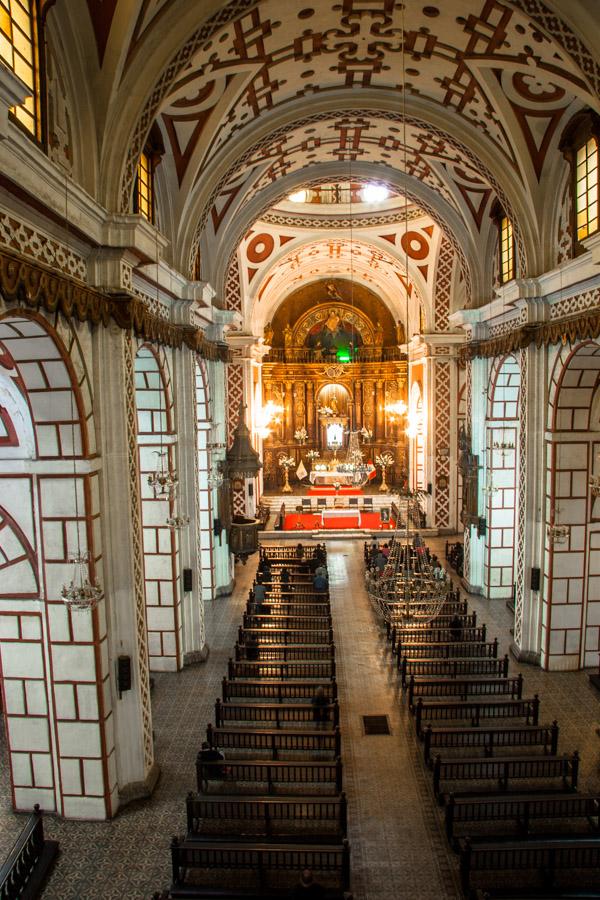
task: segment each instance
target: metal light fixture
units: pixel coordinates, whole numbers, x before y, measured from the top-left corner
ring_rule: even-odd
[[[78,549],[77,553],[70,557],[69,562],[73,567],[70,584],[62,586],[61,598],[71,611],[93,610],[103,598],[104,594],[98,582],[89,582],[89,554]]]
[[[570,532],[569,526],[556,524],[549,524],[547,527],[547,536],[550,541],[555,544],[562,544],[566,542]]]
[[[175,495],[175,491],[178,484],[178,479],[174,472],[170,471],[168,467],[168,450],[163,450],[161,446],[161,451],[152,451],[158,456],[158,465],[156,470],[149,475],[147,480],[148,484],[153,490],[155,499],[162,498],[173,499]]]
[[[175,515],[167,518],[166,523],[167,527],[173,531],[180,531],[189,525],[190,517],[186,515]]]

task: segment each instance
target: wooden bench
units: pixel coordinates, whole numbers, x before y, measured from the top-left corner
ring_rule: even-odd
[[[329,754],[334,758],[341,756],[341,736],[339,726],[332,730],[252,730],[245,728],[214,728],[211,723],[207,727],[207,740],[210,746],[225,750],[250,751],[254,753],[263,752],[268,753],[271,759],[276,760],[283,754],[316,753],[320,756]]]
[[[329,603],[281,602],[271,599],[262,601],[256,601],[248,600],[246,607],[246,612],[250,615],[257,615],[274,614],[284,616],[323,616],[329,614],[330,607]]]
[[[520,673],[517,677],[503,678],[461,676],[449,679],[410,675],[407,689],[407,697],[409,708],[413,710],[416,697],[455,697],[466,699],[471,696],[491,696],[506,695],[518,699],[522,698],[523,677]]]
[[[564,790],[575,790],[577,786],[579,763],[579,756],[576,750],[573,754],[560,757],[547,755],[540,756],[455,758],[443,759],[437,755],[433,767],[433,786],[435,796],[439,798],[441,791],[441,783],[447,781],[495,781],[500,790],[507,791],[512,780],[545,781],[560,779]]]
[[[277,613],[262,614],[252,614],[244,613],[242,627],[245,628],[268,628],[269,630],[282,629],[319,630],[331,628],[332,622],[331,614],[324,614],[316,616],[296,615],[281,615]]]
[[[286,563],[291,560],[299,561],[303,560],[311,559],[316,555],[317,547],[314,545],[309,545],[303,544],[303,556],[299,557],[296,552],[296,546],[282,545],[272,546],[260,546],[260,559],[268,559],[270,562],[279,561]],[[325,560],[327,556],[327,552],[325,548],[320,548],[320,552]]]
[[[445,659],[482,657],[497,658],[498,652],[498,642],[495,638],[493,642],[450,642],[446,641],[425,643],[407,640],[397,644],[396,649],[399,668],[403,655],[414,659],[421,658],[441,658]]]
[[[503,841],[480,843],[473,843],[467,838],[459,842],[460,856],[460,872],[462,887],[467,896],[471,888],[471,878],[473,872],[509,872],[512,885],[517,880],[519,872],[533,871],[540,873],[542,883],[547,889],[554,884],[557,872],[574,870],[597,869],[600,865],[600,837],[595,838],[570,836],[566,837],[522,839],[514,842]],[[574,887],[571,877],[569,877],[570,888]]]
[[[327,699],[330,703],[337,699],[337,683],[334,679],[317,683],[300,680],[290,680],[270,681],[262,679],[254,680],[229,680],[225,676],[222,680],[222,698],[225,703],[233,698],[270,701],[282,703],[286,701],[301,700],[312,700],[318,687],[322,688]]]
[[[340,894],[348,890],[350,881],[350,854],[348,842],[314,845],[301,843],[284,843],[234,842],[226,840],[187,841],[174,838],[171,844],[172,874],[173,882],[170,892],[172,897],[195,897],[194,888],[201,887],[204,891],[206,874],[202,875],[203,885],[194,885],[192,879],[194,870],[234,870],[251,872],[259,889],[267,889],[278,873],[287,873],[287,894],[282,892],[281,896],[289,896],[290,887],[297,882],[301,872],[308,867],[314,874],[316,880],[323,882],[327,879],[335,880],[335,888]]]
[[[315,832],[310,834],[310,840],[342,840],[347,835],[347,801],[343,791],[339,796],[333,797],[308,796],[279,798],[258,796],[247,798],[235,796],[208,797],[189,793],[186,802],[187,826],[187,840],[203,837],[205,827],[212,822],[225,827],[240,839],[247,829],[248,837],[255,840],[260,837],[281,839],[287,836],[299,840],[298,830],[306,827],[307,821],[315,825]],[[307,836],[303,834],[301,839],[306,840]]]
[[[445,628],[412,626],[392,628],[391,637],[392,651],[396,652],[397,646],[402,646],[404,642],[429,644],[434,643],[451,643],[462,644],[471,642],[478,643],[486,643],[486,624],[473,628],[463,628],[459,639],[454,640],[450,628]]]
[[[4,864],[0,868],[0,897],[4,900],[33,900],[38,897],[58,855],[59,845],[57,841],[46,839],[44,835],[42,812],[37,804],[18,837]]]
[[[309,661],[331,660],[335,659],[335,645],[333,641],[327,644],[316,644],[296,645],[282,644],[262,645],[252,649],[251,652],[256,653],[256,658],[248,661],[268,662]],[[246,660],[249,648],[243,644],[236,643],[234,649],[236,661]]]
[[[435,628],[449,628],[456,614],[441,614],[437,615],[430,621],[421,623],[416,621],[412,624],[402,625],[402,616],[399,610],[397,613],[391,615],[386,622],[386,633],[387,637],[392,639],[394,646],[396,641],[392,636],[393,631],[397,632],[403,629],[420,631]],[[464,629],[476,628],[477,624],[477,612],[472,613],[458,614],[461,624]],[[394,621],[394,615],[396,616],[399,621]]]
[[[539,721],[539,698],[537,694],[532,698],[522,699],[483,700],[463,701],[424,701],[419,697],[415,706],[415,722],[417,734],[420,738],[426,722],[444,720],[459,720],[468,721],[474,727],[479,726],[481,719],[494,718],[510,719],[515,718],[524,718],[527,724],[537,725]]]
[[[454,840],[457,824],[472,828],[473,824],[482,823],[512,822],[515,830],[520,834],[528,834],[532,822],[573,819],[585,819],[593,830],[600,831],[600,794],[567,794],[563,792],[555,794],[542,794],[538,792],[529,794],[494,794],[475,797],[447,795],[445,799],[445,824],[446,832],[449,842]]]
[[[333,642],[333,629],[329,627],[318,629],[294,629],[280,628],[276,629],[244,628],[240,626],[238,632],[238,643],[242,644],[247,643],[249,638],[255,638],[258,644],[275,644],[279,645],[308,644],[329,644]]]
[[[299,703],[287,705],[276,703],[224,703],[218,698],[215,704],[215,725],[220,728],[225,722],[248,722],[255,726],[260,723],[273,724],[280,729],[285,724],[297,724],[307,723],[314,724],[314,709],[312,703],[305,704]],[[337,700],[323,707],[330,728],[336,728],[339,724],[339,710]]]
[[[318,603],[329,606],[330,602],[329,591],[321,591],[293,589],[281,590],[279,589],[267,588],[265,596],[266,602],[270,603],[281,602],[301,602]],[[255,599],[252,590],[250,593],[250,599]]]
[[[462,601],[446,600],[439,609],[439,615],[448,615],[452,616],[456,614],[462,616],[467,615],[469,612],[467,600]],[[406,608],[406,603],[399,601],[383,601],[388,608],[389,615],[392,620],[402,617]],[[431,604],[421,604],[411,602],[410,609],[418,614],[420,606],[422,612],[425,613]]]
[[[429,763],[432,749],[465,749],[482,748],[486,756],[492,756],[495,750],[519,746],[542,746],[544,753],[553,755],[557,754],[559,729],[555,720],[552,725],[498,726],[461,727],[447,728],[434,728],[429,724],[425,729],[423,735],[425,761]]]
[[[335,677],[336,669],[335,660],[331,659],[320,661],[290,661],[286,662],[280,661],[235,661],[230,658],[228,662],[228,675],[229,679],[238,678],[248,678],[253,679],[257,678],[294,679],[326,679]]]
[[[197,755],[196,766],[197,790],[201,793],[205,791],[209,784],[225,784],[229,787],[231,782],[242,782],[246,785],[266,785],[267,793],[273,794],[277,785],[301,784],[306,785],[319,785],[320,790],[326,789],[339,794],[342,789],[342,764],[339,757],[335,760],[304,761],[260,760],[249,760],[227,759],[226,766],[228,771],[226,777],[222,778],[223,761],[202,762],[201,752]]]
[[[444,676],[448,678],[456,678],[471,675],[485,675],[493,677],[507,677],[509,660],[507,654],[502,658],[464,658],[444,659],[440,658],[424,659],[412,659],[407,656],[399,657],[399,670],[401,674],[402,685],[405,689],[410,676]]]

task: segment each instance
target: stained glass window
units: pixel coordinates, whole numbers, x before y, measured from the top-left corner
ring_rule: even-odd
[[[577,150],[576,157],[576,218],[577,240],[583,240],[598,229],[598,144],[595,137],[591,137],[586,143]]]

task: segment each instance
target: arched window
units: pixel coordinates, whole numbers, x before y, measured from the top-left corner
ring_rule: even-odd
[[[152,128],[138,163],[134,197],[134,212],[143,215],[149,222],[156,224],[155,180],[155,172],[165,152],[164,144],[160,130],[156,122]]]
[[[491,212],[491,218],[495,222],[498,229],[498,276],[500,284],[505,284],[516,277],[515,260],[515,253],[514,230],[512,221],[496,200]]]
[[[36,0],[0,0],[0,58],[30,90],[31,94],[22,106],[16,107],[11,111],[14,118],[24,129],[39,141],[41,137],[39,43],[38,36],[38,13]]]
[[[584,252],[582,241],[599,230],[599,208],[598,168],[600,136],[600,117],[590,110],[584,110],[572,119],[565,130],[561,140],[560,147],[571,168],[572,202],[571,223],[573,238],[573,256]]]

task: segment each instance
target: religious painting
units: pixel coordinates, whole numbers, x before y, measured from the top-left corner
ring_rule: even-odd
[[[332,309],[326,319],[313,325],[306,335],[304,346],[318,353],[319,351],[325,356],[334,354],[339,359],[343,354],[349,361],[353,358],[355,351],[363,345],[362,335],[351,322],[341,316],[338,310]]]

